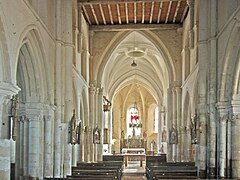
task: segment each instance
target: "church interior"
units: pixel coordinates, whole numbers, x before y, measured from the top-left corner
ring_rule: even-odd
[[[0,0],[0,179],[5,180],[84,179],[124,179],[124,169],[136,161],[140,167],[144,167],[143,173],[144,179],[183,178],[206,179],[240,179],[240,5],[240,0],[36,0]]]

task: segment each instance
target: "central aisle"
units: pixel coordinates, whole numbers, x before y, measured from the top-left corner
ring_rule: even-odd
[[[146,176],[145,175],[145,162],[144,162],[142,167],[140,167],[140,165],[139,161],[131,161],[128,163],[128,167],[125,167],[124,165],[123,176],[122,180],[147,180]]]

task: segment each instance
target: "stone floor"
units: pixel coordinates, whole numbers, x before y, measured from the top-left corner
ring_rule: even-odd
[[[146,176],[145,175],[145,165],[143,162],[143,167],[140,167],[140,163],[137,161],[132,161],[130,162],[129,162],[127,167],[124,167],[123,175],[122,180],[147,180]]]

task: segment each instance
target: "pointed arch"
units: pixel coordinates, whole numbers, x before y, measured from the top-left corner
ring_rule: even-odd
[[[220,84],[220,101],[225,102],[230,102],[232,98],[232,96],[236,91],[238,87],[238,80],[239,78],[237,76],[239,67],[239,63],[240,45],[239,47],[240,38],[239,33],[240,35],[240,23],[235,20],[234,20],[230,35],[227,43],[226,50],[224,55],[223,64],[223,68],[221,73]]]
[[[19,39],[18,45],[16,49],[17,49],[17,60],[15,66],[15,77],[18,78],[18,83],[23,83],[19,86],[25,90],[24,98],[22,99],[33,101],[43,102],[49,104],[53,104],[52,89],[53,91],[53,83],[51,83],[51,76],[49,68],[51,68],[48,62],[47,63],[45,52],[43,46],[42,39],[38,31],[36,26],[32,25],[26,27]]]
[[[0,83],[1,81],[6,82],[11,82],[12,80],[11,70],[10,59],[8,53],[9,52],[8,49],[6,41],[5,32],[4,26],[2,22],[1,17],[0,18]]]

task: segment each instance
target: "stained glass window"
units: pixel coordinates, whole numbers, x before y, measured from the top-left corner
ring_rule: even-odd
[[[141,134],[141,130],[142,124],[140,121],[139,116],[139,112],[137,107],[132,107],[128,109],[127,114],[127,133],[128,137],[131,136],[131,137],[138,136]]]

